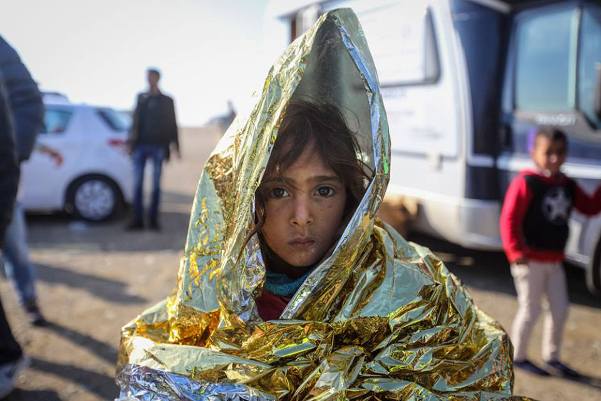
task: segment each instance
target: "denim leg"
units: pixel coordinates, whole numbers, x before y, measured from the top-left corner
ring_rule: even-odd
[[[12,220],[6,232],[5,244],[3,250],[4,262],[4,266],[6,274],[11,280],[16,288],[20,300],[23,305],[31,304],[36,302],[35,284],[35,269],[30,261],[27,241],[26,224],[22,205],[17,202],[14,209]]]
[[[162,167],[165,156],[165,149],[162,147],[157,147],[152,151],[153,173],[153,186],[150,210],[149,211],[149,220],[152,222],[157,222],[158,218],[160,199],[161,194],[160,183],[162,171]]]
[[[138,146],[134,150],[132,154],[132,161],[134,173],[134,191],[133,208],[134,220],[138,222],[142,222],[144,213],[143,191],[144,177],[144,173],[146,161],[146,153],[142,147]]]

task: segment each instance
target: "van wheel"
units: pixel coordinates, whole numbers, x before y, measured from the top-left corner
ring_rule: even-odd
[[[596,248],[591,264],[587,270],[586,274],[586,278],[587,286],[590,292],[596,295],[601,295],[601,237],[596,247]]]
[[[98,222],[107,220],[117,213],[121,205],[121,195],[120,191],[115,183],[107,177],[99,175],[89,175],[78,179],[71,184],[67,193],[67,202],[66,209],[78,217],[88,221]]]

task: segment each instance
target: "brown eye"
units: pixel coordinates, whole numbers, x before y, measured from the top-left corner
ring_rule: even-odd
[[[317,189],[317,191],[318,195],[322,197],[330,197],[334,195],[335,194],[335,190],[331,187],[327,186],[322,186]]]
[[[270,197],[273,198],[280,199],[278,198],[283,198],[289,195],[286,189],[279,187],[277,187],[272,189],[271,190],[269,193]]]

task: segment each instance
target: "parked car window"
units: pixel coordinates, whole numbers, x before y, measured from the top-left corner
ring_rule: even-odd
[[[517,35],[516,96],[515,100],[517,109],[528,111],[567,111],[575,108],[575,76],[578,17],[575,7],[548,10],[543,13],[537,12],[525,14],[523,18],[518,20]]]
[[[597,82],[597,69],[601,67],[601,8],[585,8],[582,16],[580,52],[579,66],[578,99],[579,108],[596,127],[601,127],[601,121],[594,111],[594,101]]]
[[[61,109],[57,109],[47,108],[45,112],[43,125],[41,133],[52,134],[59,134],[65,132],[71,119],[73,112],[69,110]]]
[[[114,131],[126,131],[130,128],[132,121],[130,114],[124,111],[118,111],[113,109],[107,108],[98,108],[97,111],[102,120]]]

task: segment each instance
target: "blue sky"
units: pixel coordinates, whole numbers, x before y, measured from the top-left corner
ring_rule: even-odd
[[[269,26],[274,20],[266,13],[268,0],[52,0],[7,0],[3,4],[0,16],[0,34],[17,49],[42,89],[64,92],[72,101],[112,106],[120,108],[132,108],[136,93],[145,88],[145,69],[149,66],[157,66],[163,73],[162,86],[164,91],[174,96],[181,125],[190,126],[200,125],[214,115],[225,112],[227,99],[232,99],[235,105],[243,103],[254,89],[259,87],[269,67],[281,50],[282,37],[274,38]]]

